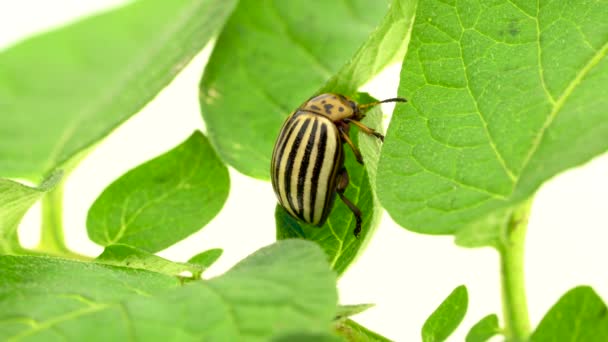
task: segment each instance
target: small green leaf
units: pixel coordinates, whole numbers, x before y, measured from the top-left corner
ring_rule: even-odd
[[[318,243],[327,253],[331,266],[338,274],[342,274],[361,252],[364,245],[371,237],[377,225],[381,214],[379,205],[375,201],[367,170],[374,168],[379,152],[379,144],[374,139],[363,134],[356,133],[354,127],[350,133],[351,140],[361,148],[366,168],[358,163],[349,147],[345,144],[345,167],[349,173],[350,183],[344,195],[362,211],[362,229],[358,240],[353,234],[356,224],[355,217],[347,206],[336,196],[333,209],[327,221],[322,227],[318,227],[306,224],[290,216],[283,208],[278,205],[275,212],[277,239],[296,238],[304,238]],[[371,127],[380,128],[381,113],[379,109],[371,110],[363,122]],[[366,100],[370,97],[362,97]]]
[[[123,340],[155,341],[160,340],[191,340],[262,341],[292,333],[330,333],[337,302],[336,277],[329,268],[321,250],[312,243],[304,241],[282,241],[260,250],[238,264],[224,275],[207,281],[192,281],[181,287],[177,278],[146,271],[91,263],[74,262],[48,258],[0,256],[0,268],[4,271],[0,285],[0,339],[27,339],[31,341],[43,341],[59,339],[96,341]]]
[[[335,326],[335,330],[348,341],[357,342],[386,342],[391,341],[385,337],[362,326],[353,320],[348,319],[343,321],[338,322]]]
[[[192,257],[187,263],[198,265],[204,269],[208,268],[219,259],[223,252],[223,250],[218,248],[214,248],[200,253]]]
[[[466,286],[462,285],[454,289],[454,290],[429,317],[426,321],[422,329],[422,338],[424,342],[437,342],[446,340],[449,336],[458,326],[460,324],[466,313],[468,304],[468,295]]]
[[[54,188],[60,181],[62,177],[62,172],[54,172],[38,187],[31,187],[6,179],[0,178],[0,254],[10,254],[19,251],[20,247],[17,235],[17,229],[20,221],[30,207],[46,193]]]
[[[81,151],[94,144],[150,101],[207,43],[223,24],[237,0],[176,0],[172,1],[133,1],[115,10],[95,15],[65,27],[31,38],[0,53],[0,114],[0,176],[27,178],[36,181]]]
[[[484,342],[488,340],[492,337],[500,333],[500,329],[498,323],[498,318],[495,314],[491,314],[484,317],[472,327],[466,337],[466,342]]]
[[[500,0],[491,2],[430,0],[419,2],[407,55],[402,68],[399,95],[408,98],[408,104],[396,107],[381,155],[377,182],[379,199],[394,220],[409,230],[430,234],[457,234],[466,229],[459,239],[465,244],[479,246],[496,244],[498,225],[477,224],[481,221],[501,223],[510,213],[511,209],[530,198],[545,181],[564,170],[584,163],[608,150],[608,98],[603,91],[608,83],[608,27],[608,2],[576,3],[541,0],[534,2]]]
[[[358,304],[354,305],[342,305],[338,306],[338,309],[335,320],[341,320],[354,315],[361,313],[366,310],[372,307],[374,307],[374,304]]]
[[[532,335],[530,341],[535,342],[547,341],[600,342],[608,340],[608,309],[606,305],[593,289],[587,286],[581,286],[572,289],[562,296],[559,300],[549,311],[542,320]]]
[[[128,172],[105,189],[89,210],[87,221],[87,229],[91,239],[104,246],[122,243],[151,252],[155,252],[172,245],[204,227],[221,209],[227,197],[229,188],[229,177],[227,168],[221,162],[206,138],[198,130],[178,147]]]
[[[271,154],[277,134],[286,117],[304,101],[317,93],[324,83],[323,91],[349,91],[344,95],[353,95],[355,91],[391,61],[403,56],[414,1],[395,0],[380,27],[376,29],[387,9],[386,1],[369,0],[355,1],[330,1],[316,2],[312,7],[308,1],[300,0],[283,1],[269,0],[263,1],[247,0],[241,1],[220,35],[201,82],[200,102],[209,137],[224,160],[241,172],[256,178],[268,179]]]
[[[178,276],[186,271],[192,273],[194,279],[198,278],[194,275],[199,275],[203,272],[205,268],[196,264],[173,262],[142,250],[126,245],[117,244],[106,247],[101,255],[96,258],[96,261],[105,264],[128,267],[131,268],[143,269],[172,276]]]

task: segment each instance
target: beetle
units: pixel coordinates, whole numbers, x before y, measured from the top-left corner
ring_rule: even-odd
[[[349,137],[348,133],[351,123],[365,133],[384,141],[384,136],[360,122],[365,116],[365,112],[370,108],[385,102],[406,102],[405,98],[393,98],[360,105],[346,96],[334,93],[323,93],[309,99],[288,116],[280,131],[274,146],[271,163],[271,182],[279,203],[292,217],[316,226],[322,226],[329,216],[337,194],[355,216],[356,224],[353,234],[358,238],[361,230],[362,214],[359,208],[344,196],[344,192],[349,183],[348,173],[344,166],[344,143],[350,146],[358,162],[363,165],[361,153]]]

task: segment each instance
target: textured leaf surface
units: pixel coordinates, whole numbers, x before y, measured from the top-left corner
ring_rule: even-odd
[[[450,234],[464,229],[481,219],[500,222],[513,206],[531,196],[545,180],[566,169],[583,163],[608,150],[608,98],[603,94],[608,78],[608,61],[605,57],[608,50],[608,5],[606,1],[569,3],[557,1],[469,1],[449,2],[433,0],[419,3],[407,56],[403,64],[399,94],[409,99],[409,104],[398,107],[389,127],[379,166],[378,185],[379,199],[396,222],[413,231],[435,234]],[[461,238],[482,245],[491,244],[496,235],[470,228],[466,234],[483,236]],[[493,214],[502,217],[483,218]]]
[[[458,326],[460,324],[466,313],[468,304],[468,293],[465,286],[461,285],[454,290],[427,319],[422,329],[422,340],[425,342],[437,342],[446,340],[449,336]]]
[[[92,240],[104,246],[120,243],[130,245],[151,252],[155,252],[167,247],[199,230],[211,220],[221,209],[227,197],[229,189],[229,177],[227,168],[219,159],[206,138],[198,130],[178,147],[128,172],[105,189],[89,210],[87,221],[88,233]]]
[[[51,190],[61,180],[62,172],[55,172],[38,187],[31,187],[9,180],[0,178],[0,254],[7,254],[16,251],[19,247],[17,232],[18,224],[29,208],[47,192]]]
[[[98,264],[71,261],[54,258],[22,256],[0,256],[0,267],[2,274],[0,281],[0,340],[54,341],[61,340],[107,340],[115,336],[114,331],[129,329],[129,320],[119,302],[136,298],[153,296],[164,290],[179,286],[178,278],[141,270],[130,269]]]
[[[200,275],[206,268],[196,264],[173,262],[142,250],[126,245],[117,244],[106,247],[101,255],[96,258],[96,261],[105,264],[147,270],[173,276],[177,276],[186,271],[194,275]]]
[[[96,142],[141,108],[167,84],[209,40],[225,21],[236,1],[232,0],[178,0],[174,1],[142,1],[132,2],[116,10],[97,15],[60,29],[34,37],[0,53],[0,149],[0,176],[27,178],[36,181],[80,151]]]
[[[374,137],[370,137],[362,133],[356,133],[356,127],[351,127],[351,138],[355,144],[360,147],[364,159],[365,167],[358,163],[348,145],[344,145],[346,157],[345,166],[349,174],[350,184],[344,195],[362,211],[362,229],[358,240],[353,234],[356,224],[355,217],[347,206],[336,196],[334,207],[327,221],[322,227],[318,227],[306,224],[290,216],[283,208],[278,205],[275,212],[277,235],[277,239],[282,239],[298,237],[317,242],[326,251],[332,267],[338,274],[342,274],[353,261],[371,236],[380,218],[380,208],[375,202],[369,176],[369,170],[375,170],[379,153],[379,144]],[[367,117],[362,121],[369,126],[380,129],[381,111],[377,108],[370,111]],[[370,102],[372,98],[364,97],[363,103]]]
[[[482,319],[471,328],[466,337],[466,342],[484,342],[488,340],[492,337],[500,333],[500,329],[498,321],[498,317],[494,314],[490,314]]]
[[[569,291],[553,306],[542,320],[532,335],[530,340],[534,342],[547,341],[600,342],[608,340],[608,309],[606,305],[592,288],[585,286],[580,286]]]
[[[326,333],[330,331],[331,321],[335,315],[337,299],[335,275],[329,269],[322,251],[312,243],[303,241],[283,241],[265,248],[253,254],[224,275],[207,281],[195,281],[179,287],[177,278],[140,270],[35,257],[0,257],[0,264],[6,274],[0,283],[0,302],[3,309],[0,313],[0,338],[26,339],[30,341],[44,341],[62,339],[97,341],[118,340],[235,340],[262,341],[290,333]]]
[[[204,74],[201,85],[200,101],[209,136],[224,160],[241,172],[257,178],[268,179],[272,149],[279,130],[286,117],[299,105],[314,94],[331,78],[333,78],[323,91],[340,91],[349,96],[393,59],[402,57],[414,1],[395,0],[388,15],[381,21],[387,9],[387,1],[374,1],[370,0],[317,2],[312,7],[308,1],[246,0],[240,2],[219,38]],[[380,22],[381,26],[375,35],[369,36]],[[355,54],[364,41],[364,46]]]

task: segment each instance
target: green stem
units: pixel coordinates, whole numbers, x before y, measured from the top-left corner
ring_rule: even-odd
[[[56,188],[44,195],[42,199],[42,226],[40,243],[36,250],[47,253],[57,255],[71,254],[65,243],[63,228],[63,219],[62,215],[63,207],[63,184],[59,184]]]
[[[527,227],[530,203],[527,203],[514,210],[506,227],[504,239],[498,249],[500,254],[502,295],[504,322],[504,334],[507,342],[519,342],[526,341],[530,333],[530,326],[525,288],[524,273],[524,257],[525,239]]]

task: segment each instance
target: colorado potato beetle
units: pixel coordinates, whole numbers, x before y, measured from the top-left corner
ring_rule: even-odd
[[[384,136],[360,122],[369,108],[387,102],[406,102],[405,98],[393,98],[360,105],[346,96],[332,93],[325,93],[313,97],[306,101],[287,118],[280,131],[274,147],[271,164],[271,181],[279,203],[292,217],[320,227],[325,223],[332,209],[336,193],[356,217],[356,226],[353,232],[357,238],[361,232],[362,212],[343,194],[349,183],[349,177],[344,165],[344,143],[349,145],[359,163],[363,164],[361,153],[348,136],[350,123],[364,132],[383,141]]]

